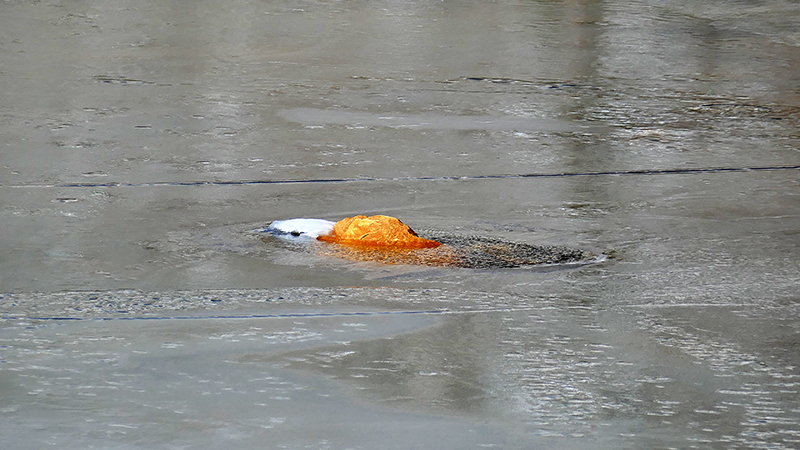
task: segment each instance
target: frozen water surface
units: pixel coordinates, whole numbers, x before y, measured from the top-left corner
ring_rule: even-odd
[[[72,448],[314,448],[793,449],[800,446],[800,125],[800,8],[793,2],[584,1],[256,2],[3,2],[0,6],[0,447],[9,449]],[[254,232],[276,221],[305,217],[334,221],[357,214],[397,216],[413,228],[537,245],[566,246],[605,256],[594,265],[468,269],[356,262],[298,249],[294,241],[263,240]]]

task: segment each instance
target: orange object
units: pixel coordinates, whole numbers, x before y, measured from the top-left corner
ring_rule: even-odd
[[[398,219],[390,216],[378,215],[369,217],[362,215],[346,218],[336,223],[331,233],[317,237],[318,240],[348,245],[400,248],[405,249],[435,248],[441,245],[439,242],[419,237],[413,230]]]

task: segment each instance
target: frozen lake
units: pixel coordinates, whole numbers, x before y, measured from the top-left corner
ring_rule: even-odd
[[[7,2],[0,4],[0,448],[18,449],[280,448],[284,449],[529,448],[567,449],[796,449],[800,444],[800,5],[791,2],[641,1],[139,2]],[[308,251],[251,233],[275,220],[303,217],[337,220],[358,214],[394,215],[415,229],[582,249],[604,257],[599,263],[507,269],[464,269],[356,262]]]

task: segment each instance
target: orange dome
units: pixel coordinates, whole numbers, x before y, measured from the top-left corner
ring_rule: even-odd
[[[331,233],[317,237],[318,240],[348,245],[389,247],[407,249],[422,248],[434,248],[440,246],[440,242],[421,238],[409,227],[398,219],[390,216],[378,215],[369,217],[362,215],[346,218],[336,223]]]

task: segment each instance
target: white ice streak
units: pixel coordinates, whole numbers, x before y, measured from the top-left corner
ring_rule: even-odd
[[[316,239],[318,236],[328,234],[332,231],[335,224],[334,222],[322,219],[295,218],[297,219],[281,220],[272,222],[264,231],[277,236],[295,238],[301,238]]]

